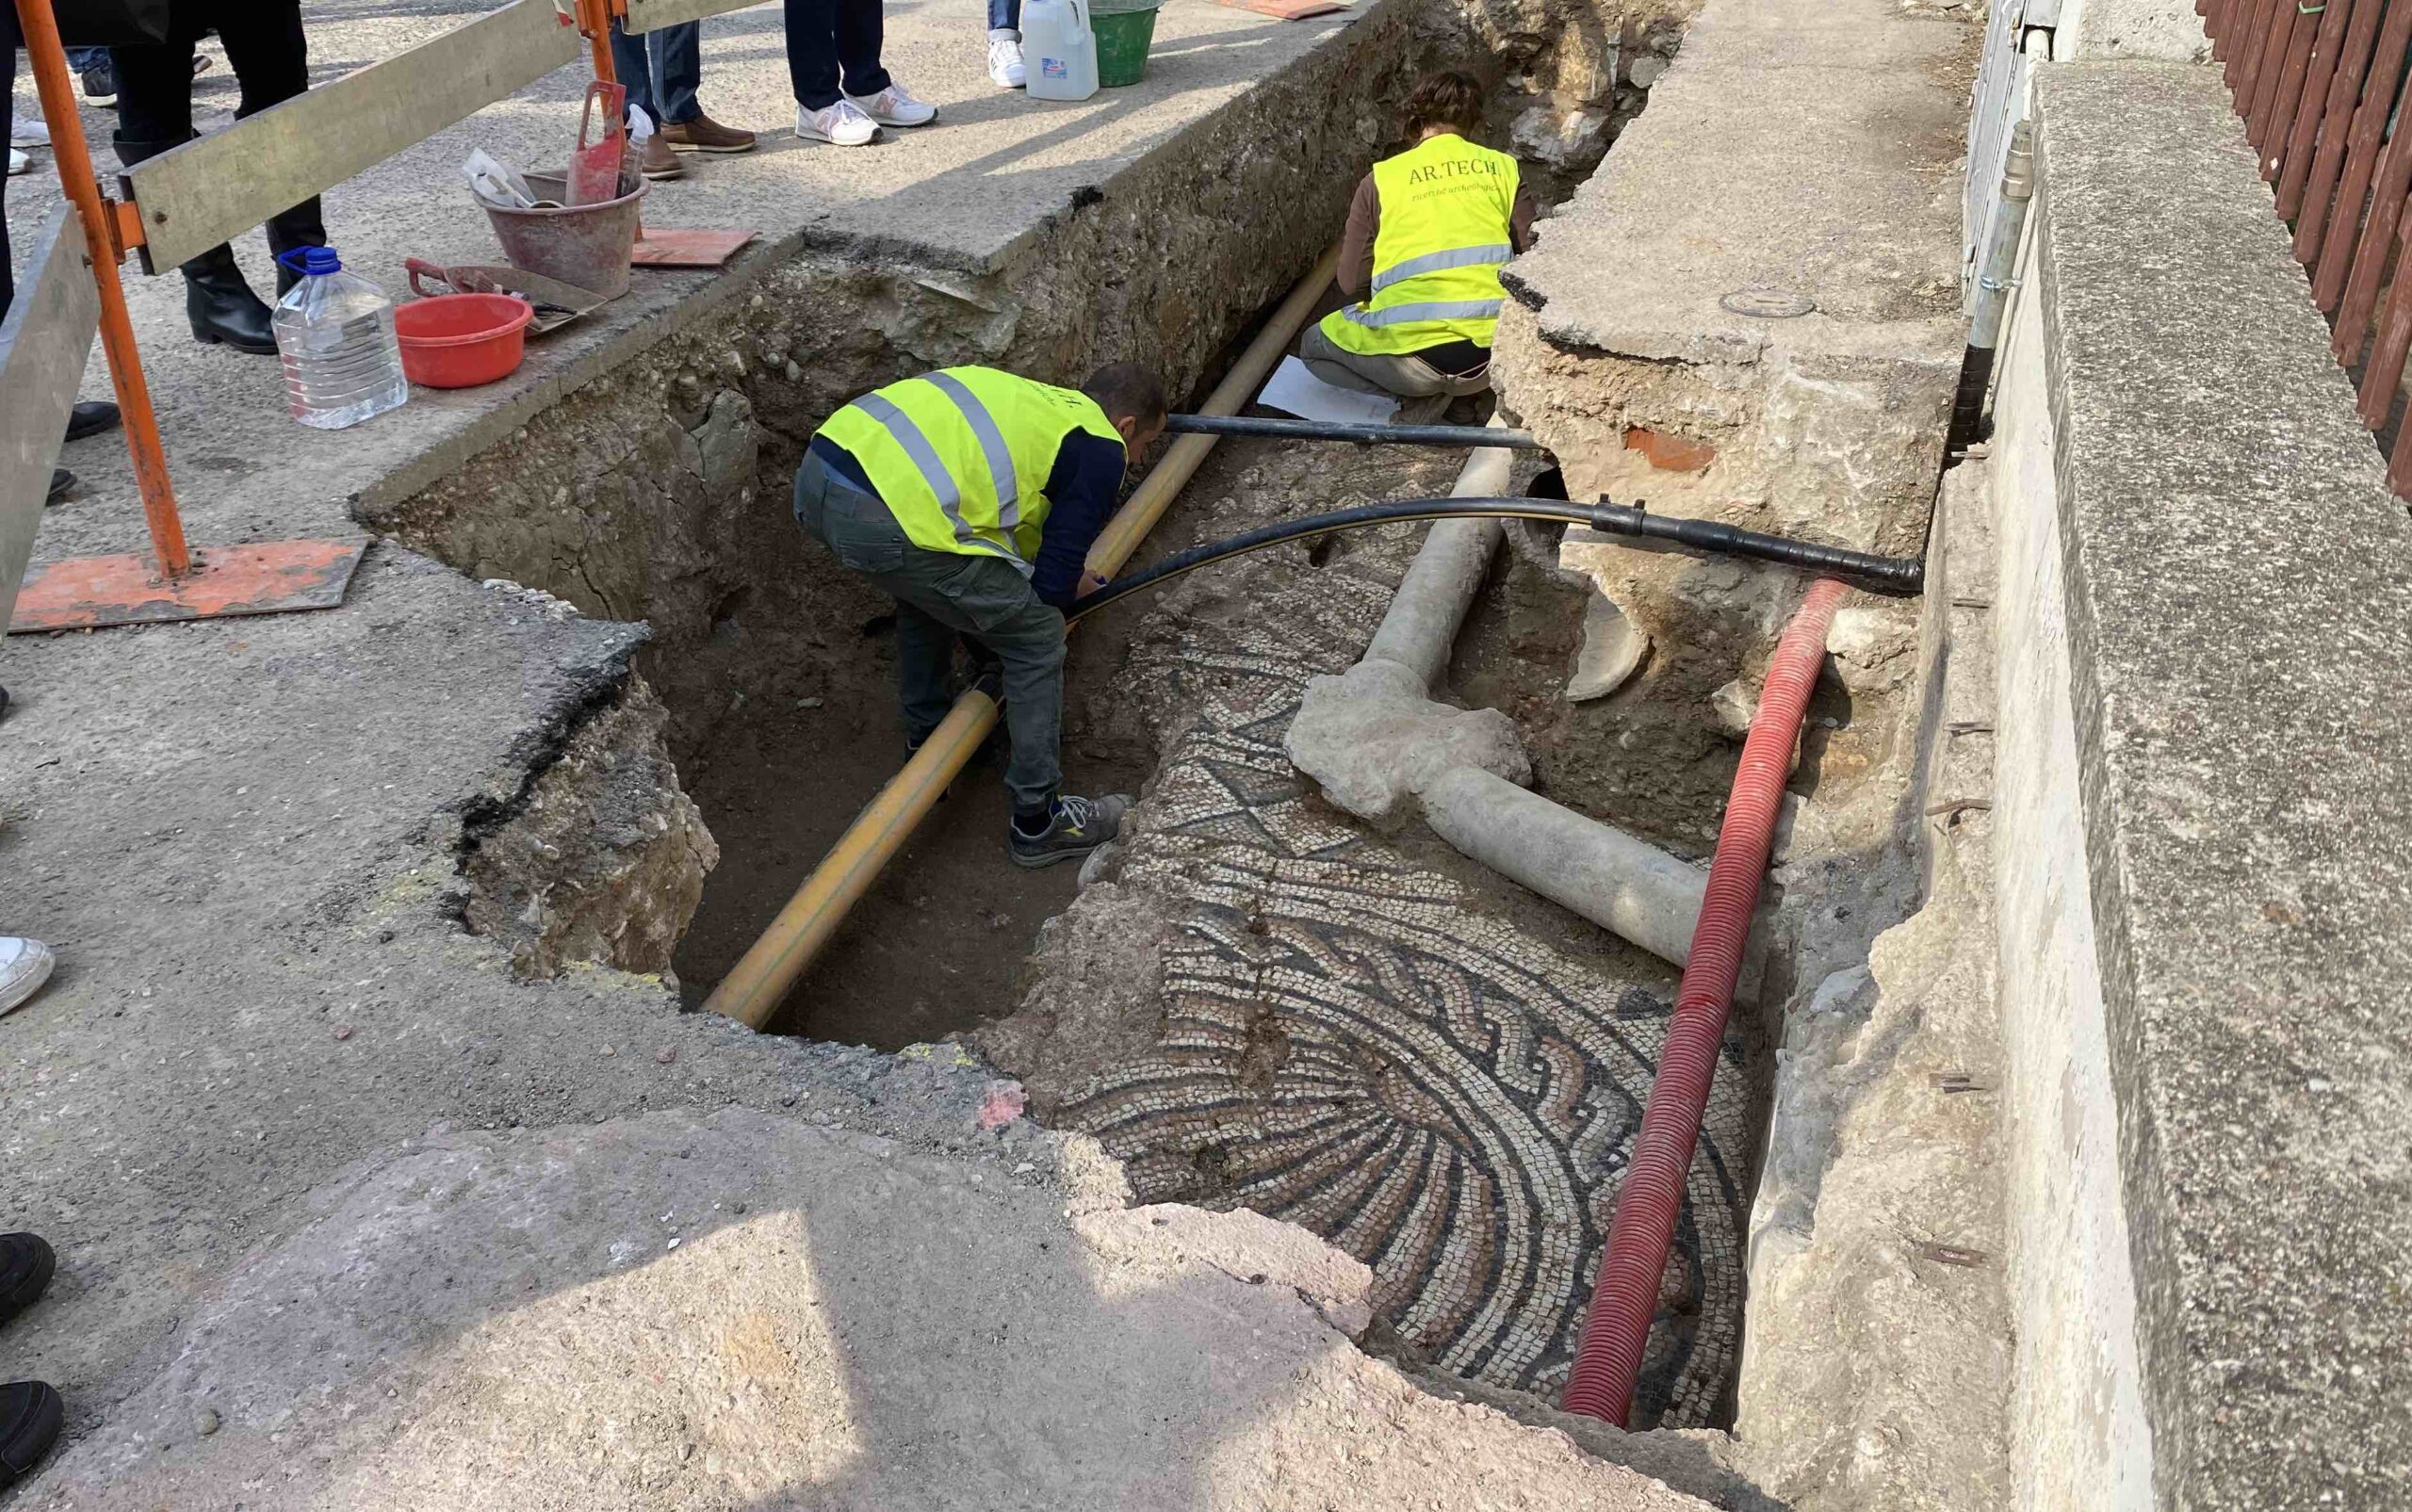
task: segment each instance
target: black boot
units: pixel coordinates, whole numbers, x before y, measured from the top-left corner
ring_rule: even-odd
[[[78,401],[73,404],[65,432],[65,441],[73,442],[116,428],[121,422],[121,413],[116,403],[106,401]]]
[[[223,244],[182,265],[187,287],[187,315],[194,338],[204,344],[223,344],[249,354],[274,355],[277,351],[269,307],[247,285],[230,246]]]
[[[302,277],[286,265],[285,253],[301,248],[327,246],[328,242],[318,198],[315,196],[270,219],[266,225],[267,236],[277,266],[277,288],[280,301]]]
[[[187,286],[187,314],[194,338],[204,345],[224,344],[245,353],[273,355],[276,350],[269,309],[246,284],[230,246],[222,244],[182,265]],[[120,161],[129,168],[179,145],[181,141],[131,139],[120,134],[112,138]]]

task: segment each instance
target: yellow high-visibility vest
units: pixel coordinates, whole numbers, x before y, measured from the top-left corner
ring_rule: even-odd
[[[1062,444],[1076,430],[1124,445],[1100,406],[1084,394],[976,366],[937,370],[880,388],[838,410],[819,431],[856,459],[872,487],[915,545],[933,551],[1001,557],[1032,573],[1051,503],[1043,492]]]
[[[1373,173],[1380,207],[1369,298],[1326,316],[1322,333],[1343,350],[1371,355],[1407,353],[1461,339],[1488,349],[1505,296],[1498,269],[1513,257],[1510,224],[1520,177],[1515,158],[1444,133],[1376,165]]]

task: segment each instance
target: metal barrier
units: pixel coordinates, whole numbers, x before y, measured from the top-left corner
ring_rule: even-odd
[[[2293,253],[2310,273],[2315,304],[2331,317],[2334,355],[2348,369],[2359,367],[2359,415],[2374,432],[2389,425],[2412,345],[2412,279],[2388,277],[2412,225],[2412,133],[2398,126],[2412,47],[2412,0],[2195,0],[2249,141],[2257,150],[2262,176],[2273,184],[2278,216],[2294,223]],[[2388,482],[2397,495],[2412,499],[2412,425],[2400,431],[2389,461]]]
[[[597,81],[612,81],[609,31],[615,19],[634,33],[748,7],[763,0],[519,0],[118,174],[119,196],[103,189],[85,141],[51,0],[14,0],[73,223],[46,224],[8,324],[0,418],[0,605],[9,630],[49,629],[329,607],[338,602],[363,544],[295,540],[193,554],[187,547],[117,271],[130,257],[155,276],[452,125],[576,58],[582,37]],[[154,545],[151,557],[94,558],[50,565],[18,587],[95,325],[103,339]],[[718,267],[754,236],[751,231],[674,230],[644,234],[633,261],[654,267]]]

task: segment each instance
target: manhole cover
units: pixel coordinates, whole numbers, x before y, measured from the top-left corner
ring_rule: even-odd
[[[1817,308],[1816,301],[1807,296],[1776,289],[1748,288],[1726,294],[1719,301],[1722,308],[1731,313],[1758,318],[1776,319],[1804,316]]]

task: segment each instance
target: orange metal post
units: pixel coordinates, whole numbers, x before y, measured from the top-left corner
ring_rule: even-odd
[[[162,574],[174,578],[189,572],[191,564],[117,268],[128,249],[104,202],[84,137],[51,0],[15,0],[23,35],[48,128],[59,179],[82,223],[99,295],[101,334],[151,535]]]

